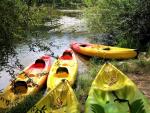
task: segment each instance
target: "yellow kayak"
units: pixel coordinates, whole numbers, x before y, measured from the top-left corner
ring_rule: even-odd
[[[133,58],[137,57],[138,54],[136,49],[122,48],[109,46],[94,44],[78,43],[72,43],[71,46],[72,49],[77,52],[81,54],[91,56],[95,56],[108,59],[124,59]]]
[[[12,107],[16,105],[20,102],[24,100],[25,96],[37,93],[41,88],[45,85],[50,68],[50,63],[51,57],[46,55],[44,56],[43,56],[39,59],[36,60],[35,63],[32,64],[25,68],[21,73],[17,75],[15,80],[6,87],[2,93],[0,93],[0,109],[3,109]]]
[[[85,109],[85,113],[150,113],[150,103],[146,97],[141,93],[135,84],[124,74],[114,66],[112,64],[108,63],[107,63],[105,64],[104,64],[94,80],[90,89],[88,97],[86,101]]]
[[[80,113],[79,108],[79,104],[75,95],[71,87],[68,82],[69,81],[63,80],[65,81],[62,81],[52,90],[47,93],[45,97],[44,97],[27,112],[28,113]]]
[[[62,79],[64,79],[68,80],[71,86],[73,85],[76,79],[77,70],[78,64],[77,66],[77,61],[75,55],[72,50],[68,49],[70,50],[65,50],[62,56],[61,56],[52,64],[50,72],[48,77],[47,84],[47,89],[49,90],[54,88],[60,83]]]

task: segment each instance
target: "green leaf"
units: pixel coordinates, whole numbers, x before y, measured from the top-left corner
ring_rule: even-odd
[[[135,101],[131,104],[131,113],[146,113],[145,109],[144,108],[144,104],[142,100],[140,99],[139,99]]]
[[[89,113],[105,113],[104,110],[105,109],[101,106],[97,104],[91,104],[90,108],[91,112]]]

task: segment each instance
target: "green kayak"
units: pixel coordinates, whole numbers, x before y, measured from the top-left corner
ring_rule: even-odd
[[[114,66],[112,64],[108,63],[107,63],[105,64],[104,64],[99,72],[96,77],[92,84],[86,103],[85,109],[85,113],[150,113],[150,104],[147,98],[142,94],[134,83],[124,74]]]

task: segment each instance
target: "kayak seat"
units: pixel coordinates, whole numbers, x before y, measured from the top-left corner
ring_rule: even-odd
[[[23,94],[27,92],[28,87],[26,82],[24,81],[18,81],[14,82],[13,86],[13,90],[15,94],[21,94],[19,93]]]
[[[65,78],[69,76],[68,75],[66,72],[62,72],[55,74],[55,77],[61,78]]]
[[[72,58],[72,53],[70,52],[65,51],[61,57],[60,58],[60,59],[67,60],[71,60]]]
[[[68,74],[68,69],[65,67],[59,67],[56,72],[55,76],[61,78],[63,78],[68,77],[69,73]]]
[[[44,68],[45,66],[45,61],[42,59],[38,59],[34,62],[36,63],[32,66],[35,68]]]

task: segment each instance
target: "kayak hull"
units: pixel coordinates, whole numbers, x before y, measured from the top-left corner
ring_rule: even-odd
[[[102,111],[99,113],[150,113],[150,104],[147,98],[143,95],[132,81],[124,74],[111,64],[107,63],[108,64],[104,64],[104,65],[99,72],[94,80],[90,89],[88,97],[86,101],[85,113],[94,113],[98,110]]]
[[[72,43],[71,46],[72,49],[77,52],[84,55],[90,56],[94,56],[106,59],[126,59],[133,58],[137,57],[138,54],[136,49],[122,48],[109,46],[94,44],[78,43]]]
[[[40,59],[36,60],[36,61],[40,63],[34,63],[25,68],[21,73],[17,75],[15,80],[13,80],[13,82],[8,85],[0,95],[0,107],[1,109],[10,108],[15,106],[20,102],[24,100],[26,96],[35,94],[36,93],[46,84],[47,77],[50,69],[50,63],[51,57],[46,55],[44,57],[43,55]],[[43,64],[40,62],[41,60],[44,61],[44,64]]]

